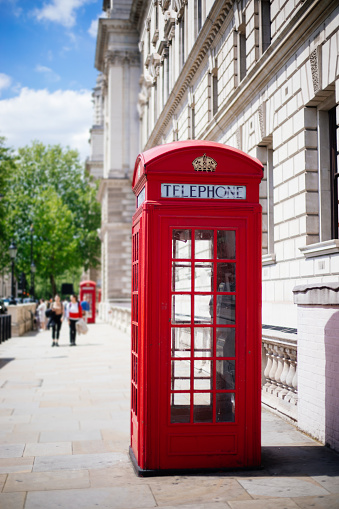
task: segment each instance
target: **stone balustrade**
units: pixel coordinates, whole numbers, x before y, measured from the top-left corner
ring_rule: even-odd
[[[120,302],[106,303],[104,302],[99,304],[99,318],[115,327],[124,332],[130,334],[131,326],[131,309],[130,302]]]
[[[297,335],[294,334],[264,329],[262,343],[262,401],[272,408],[284,414],[297,422],[298,417],[297,412],[298,397],[297,370]]]
[[[297,382],[297,334],[282,332],[270,329],[263,329],[262,342],[262,400],[265,404],[297,422],[297,405],[298,401]],[[127,333],[130,333],[131,313],[128,303],[110,303],[109,305],[103,306],[99,309],[100,318]]]

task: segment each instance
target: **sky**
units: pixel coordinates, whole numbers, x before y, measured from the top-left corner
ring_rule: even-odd
[[[98,73],[94,66],[98,17],[102,16],[102,0],[0,0],[0,135],[6,138],[5,144],[16,149],[29,144],[35,139],[47,144],[59,144],[77,149],[83,161],[89,156],[89,130],[93,124],[92,93]]]

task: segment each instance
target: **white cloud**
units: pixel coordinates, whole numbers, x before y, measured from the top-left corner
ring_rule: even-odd
[[[97,18],[93,20],[92,21],[90,26],[88,30],[89,35],[94,38],[98,37],[97,36],[98,28],[98,21],[101,15],[99,14]]]
[[[44,66],[38,64],[37,66],[36,64],[35,71],[43,74],[45,74],[44,75],[48,82],[56,82],[60,80],[61,79],[59,75],[52,70],[51,68]]]
[[[1,91],[10,87],[12,83],[12,81],[11,77],[3,73],[0,73],[0,94],[1,96]]]
[[[90,90],[77,91],[67,90],[61,90],[51,93],[46,90],[35,90],[23,88],[18,96],[8,99],[0,100],[0,136],[4,136],[8,145],[17,148],[29,144],[34,140],[38,140],[46,144],[61,144],[78,150],[83,161],[89,154],[89,130],[92,124],[92,94]]]
[[[42,21],[46,20],[58,23],[68,28],[70,28],[74,26],[76,22],[76,15],[75,11],[87,3],[91,2],[93,0],[52,0],[50,4],[45,5],[40,9],[35,9],[33,12],[38,21]]]

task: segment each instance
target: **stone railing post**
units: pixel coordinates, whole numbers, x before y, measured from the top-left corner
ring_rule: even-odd
[[[263,339],[262,343],[263,351],[262,377],[263,381],[262,394],[262,402],[296,421],[297,417],[297,404],[298,400],[297,391],[296,365],[297,355],[297,342],[296,335],[288,334],[265,330],[263,333]]]
[[[293,290],[295,303],[298,307],[298,427],[321,442],[339,451],[339,411],[338,407],[339,395],[339,370],[337,360],[339,356],[339,282],[329,283],[325,282],[313,284],[296,286]],[[295,372],[291,383],[294,389],[297,383],[297,375]]]

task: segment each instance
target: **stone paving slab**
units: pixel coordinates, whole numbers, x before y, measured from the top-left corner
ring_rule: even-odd
[[[30,472],[33,467],[34,457],[21,457],[19,458],[0,458],[0,474],[4,473],[21,472]]]
[[[266,509],[299,509],[299,506],[292,499],[286,498],[281,499],[277,498],[271,498],[273,499],[263,501],[263,500],[234,501],[230,501],[229,505],[231,509],[262,509],[263,507]]]
[[[43,443],[46,442],[59,441],[61,442],[70,441],[99,440],[101,439],[101,435],[100,430],[76,431],[59,430],[55,431],[47,431],[41,432],[39,442]]]
[[[329,495],[329,492],[309,479],[294,477],[295,478],[287,477],[283,477],[275,478],[268,477],[262,478],[239,479],[239,482],[242,486],[252,498],[257,499],[273,497],[286,497],[288,498],[310,496],[324,496]]]
[[[0,509],[11,509],[106,509],[158,508],[167,509],[339,509],[339,456],[301,433],[293,426],[266,410],[263,410],[262,469],[206,475],[137,478],[128,456],[129,432],[130,338],[109,326],[101,323],[89,327],[89,331],[76,348],[69,348],[67,329],[62,329],[59,349],[51,348],[49,333],[29,334],[0,345],[0,358],[13,358],[0,371]]]
[[[48,456],[63,455],[72,454],[72,442],[54,442],[52,443],[27,443],[24,451],[23,456],[32,456],[36,457],[41,456]]]
[[[170,506],[180,505],[186,503],[191,503],[226,502],[232,500],[246,500],[252,498],[239,483],[236,479],[198,478],[188,478],[183,482],[176,480],[171,480],[167,483],[160,480],[156,482],[152,482],[151,486],[152,492],[156,501],[159,506],[169,505]]]
[[[77,470],[86,469],[105,468],[119,464],[128,461],[127,454],[115,453],[103,453],[101,454],[82,454],[72,455],[36,457],[34,464],[33,471],[38,472],[60,470],[69,470],[73,469]]]
[[[0,458],[6,458],[21,457],[23,456],[23,452],[25,448],[25,444],[21,444],[4,444],[0,445]]]
[[[25,501],[26,495],[25,493],[0,493],[0,508],[7,509],[23,509]]]
[[[294,501],[300,509],[338,509],[339,505],[339,500],[337,495],[330,495],[325,497],[311,497],[295,498]]]
[[[74,490],[65,490],[37,492],[28,492],[25,509],[58,509],[62,508],[81,509],[133,509],[152,508],[157,506],[147,485],[131,487],[127,490],[123,487]]]
[[[87,470],[64,470],[66,471],[46,472],[35,472],[27,473],[9,474],[3,489],[4,492],[15,492],[38,491],[45,491],[63,489],[71,489],[90,488],[89,472]]]

